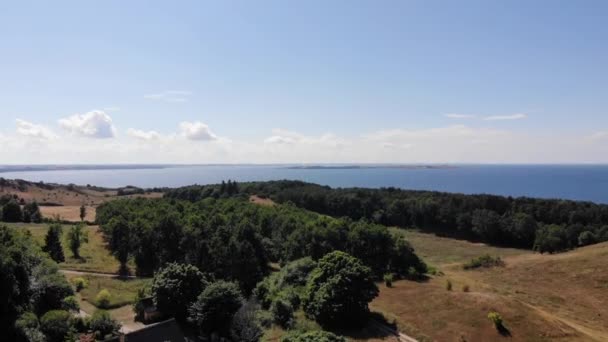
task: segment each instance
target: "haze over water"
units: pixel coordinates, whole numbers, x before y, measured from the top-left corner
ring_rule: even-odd
[[[261,181],[286,179],[299,180],[337,187],[368,187],[372,188],[393,186],[406,189],[429,190],[464,193],[483,193],[503,195],[569,199],[608,203],[608,165],[460,165],[448,168],[404,168],[384,167],[362,168],[304,168],[296,169],[285,166],[238,165],[232,166],[173,166],[149,169],[25,171],[0,173],[3,178],[66,184],[71,183],[82,185],[88,184],[107,187],[118,187],[128,185],[148,188],[155,187],[176,187],[194,184],[211,184],[230,179],[238,181]]]

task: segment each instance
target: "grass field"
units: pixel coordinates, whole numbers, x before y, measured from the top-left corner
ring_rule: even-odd
[[[435,276],[426,282],[398,281],[390,289],[380,284],[380,296],[371,303],[371,309],[383,313],[389,320],[394,319],[402,331],[423,341],[547,341],[551,340],[568,341],[608,341],[608,248],[608,244],[595,245],[556,255],[542,255],[515,249],[499,248],[436,236],[412,231],[392,230],[396,233],[406,236],[418,253],[429,263],[436,266],[444,272],[444,276]],[[503,267],[464,271],[461,265],[473,258],[485,254],[500,256],[507,264]],[[511,336],[499,335],[487,317],[489,310],[501,313]],[[452,292],[445,289],[448,278],[452,284]],[[462,290],[466,284],[469,288],[468,293]]]
[[[102,289],[106,289],[111,293],[110,308],[116,308],[132,304],[137,293],[137,291],[146,285],[150,284],[151,279],[130,279],[88,275],[66,274],[66,278],[71,282],[75,278],[81,277],[88,281],[88,286],[79,292],[79,296],[83,302],[87,302],[96,307],[95,298]]]
[[[66,232],[72,226],[68,225],[63,226],[62,244],[66,261],[59,264],[61,269],[77,270],[81,271],[105,273],[117,273],[120,267],[119,262],[110,254],[102,235],[97,226],[90,226],[86,227],[88,234],[89,242],[82,245],[80,252],[81,259],[74,258],[72,253],[68,247],[67,236]],[[37,224],[14,223],[6,225],[29,230],[36,241],[42,246],[44,245],[44,239],[48,229],[48,224]],[[134,264],[129,264],[130,269],[134,269]]]

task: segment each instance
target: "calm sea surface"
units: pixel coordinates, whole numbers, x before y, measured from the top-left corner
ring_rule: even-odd
[[[291,169],[284,166],[183,166],[154,169],[79,170],[9,172],[0,173],[0,177],[59,183],[89,184],[108,187],[131,185],[142,187],[175,187],[193,184],[208,184],[230,179],[240,181],[257,181],[287,179],[300,180],[336,187],[383,187],[392,186],[407,189],[432,190],[465,193],[483,193],[518,196],[526,196],[550,198],[561,198],[608,203],[608,165],[459,165],[452,168],[418,169],[393,168],[331,169]]]

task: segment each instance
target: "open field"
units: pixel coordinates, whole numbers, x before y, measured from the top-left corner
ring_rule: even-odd
[[[436,266],[446,274],[442,276],[436,276],[425,282],[399,281],[391,289],[380,284],[381,294],[369,305],[372,309],[383,313],[389,320],[394,319],[403,331],[424,341],[495,341],[499,340],[526,341],[608,341],[608,244],[599,244],[556,255],[542,255],[520,250],[498,248],[409,231],[401,231],[410,241],[416,250],[427,262]],[[462,263],[486,253],[503,257],[507,266],[466,271],[462,269]],[[486,317],[489,311],[496,311],[501,314],[511,336],[501,336]],[[452,292],[445,289],[448,278],[453,283]],[[462,291],[465,285],[469,286],[469,292]]]
[[[404,236],[411,244],[414,248],[417,254],[424,259],[424,261],[433,266],[445,266],[451,264],[468,262],[471,259],[487,253],[488,255],[504,257],[526,254],[533,254],[533,251],[511,248],[503,248],[491,246],[481,243],[474,243],[467,241],[437,236],[433,234],[419,232],[414,230],[408,230],[397,228],[390,228],[392,233]]]
[[[74,278],[83,278],[88,282],[88,286],[79,292],[79,296],[83,302],[87,302],[96,307],[95,298],[102,289],[106,289],[111,293],[110,308],[118,308],[123,306],[132,304],[136,295],[138,290],[151,282],[151,279],[144,279],[138,278],[136,279],[87,275],[66,274],[66,277],[71,283]]]
[[[120,267],[119,262],[110,254],[102,235],[97,226],[87,226],[86,229],[88,233],[89,242],[82,245],[80,251],[81,259],[74,258],[68,247],[67,236],[66,231],[72,226],[68,225],[63,225],[62,244],[66,261],[59,264],[60,269],[76,270],[89,272],[110,273],[117,273]],[[24,228],[29,230],[36,241],[42,246],[44,245],[44,239],[48,229],[48,224],[36,224],[12,223],[7,225],[14,227]],[[129,264],[130,269],[134,269],[134,264]]]

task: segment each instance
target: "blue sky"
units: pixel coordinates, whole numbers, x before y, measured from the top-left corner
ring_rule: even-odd
[[[17,1],[0,3],[0,135],[0,163],[181,162],[501,162],[541,163],[546,162],[608,162],[608,2],[596,1],[335,1]]]

